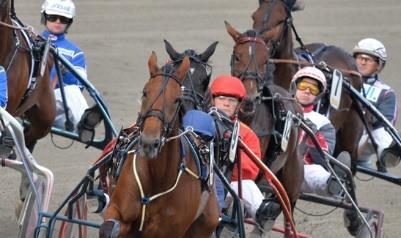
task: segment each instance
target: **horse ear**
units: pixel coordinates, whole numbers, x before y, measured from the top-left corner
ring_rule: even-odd
[[[159,69],[157,65],[157,57],[155,52],[153,50],[149,58],[148,63],[149,71],[151,76],[155,74],[159,71]]]
[[[226,21],[225,22],[225,26],[228,33],[233,39],[236,43],[238,41],[239,37],[242,34],[235,29]]]
[[[293,6],[291,10],[294,11],[299,11],[304,9],[305,8],[305,4],[304,0],[296,0],[294,5]]]
[[[190,63],[189,57],[187,56],[185,56],[183,60],[183,61],[179,67],[176,72],[177,72],[177,77],[178,75],[179,80],[183,81],[183,80],[185,77],[189,69]]]
[[[267,43],[267,42],[275,36],[279,35],[279,32],[282,30],[281,27],[276,27],[271,30],[267,31],[266,31],[260,36],[263,40],[263,41]]]
[[[208,61],[211,56],[215,51],[216,47],[218,43],[218,41],[216,41],[210,45],[201,55],[200,53],[200,59],[204,62],[208,62]]]
[[[181,57],[181,56],[172,46],[166,39],[164,39],[165,47],[166,50],[169,55],[171,60],[176,61],[180,59]]]

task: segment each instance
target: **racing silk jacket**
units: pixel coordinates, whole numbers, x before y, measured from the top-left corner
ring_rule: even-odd
[[[364,77],[364,82],[363,86],[365,98],[369,100],[382,114],[390,122],[394,125],[397,118],[397,102],[396,95],[392,88],[384,83],[379,79],[377,74],[371,77]],[[379,121],[373,121],[373,130],[378,128],[383,127],[383,123]]]
[[[1,65],[0,68],[0,107],[4,108],[7,106],[8,96],[7,79],[7,75],[4,68]]]
[[[240,137],[247,146],[260,158],[261,156],[260,143],[259,139],[253,130],[246,125],[240,121]],[[259,169],[252,161],[247,155],[247,154],[240,149],[241,164],[242,178],[244,180],[255,180],[259,172]],[[238,181],[238,168],[236,163],[233,169],[232,177],[232,181]]]
[[[85,58],[84,54],[78,46],[65,38],[65,34],[60,34],[56,35],[52,34],[48,31],[44,31],[41,35],[46,38],[46,39],[50,37],[53,43],[57,48],[60,54],[64,56],[74,67],[77,72],[83,77],[81,78],[87,79],[87,67]],[[73,74],[67,70],[67,71],[61,69],[63,76],[63,80],[64,84],[69,85],[78,85],[82,89],[83,87],[77,78],[75,78]],[[53,80],[56,74],[55,66],[52,68],[51,75],[51,79]]]
[[[309,120],[316,126],[315,131],[316,129],[315,135],[318,141],[318,142],[322,149],[330,154],[332,154],[334,150],[336,137],[336,132],[334,127],[331,123],[329,119],[323,115],[317,112],[312,110],[314,106],[310,105],[311,106],[304,107],[304,118]],[[304,160],[306,164],[321,164],[322,160],[321,156],[316,149],[311,139],[306,134],[303,130],[300,135],[301,137],[300,143],[305,143],[306,146],[304,156]]]

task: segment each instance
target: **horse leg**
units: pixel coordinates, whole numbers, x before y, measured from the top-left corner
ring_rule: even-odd
[[[196,237],[203,238],[207,238],[211,237],[213,233],[216,229],[218,225],[219,221],[218,222],[219,216],[219,208],[214,188],[211,188],[211,192],[208,199],[207,203],[203,211],[197,219],[191,225],[186,232],[184,236],[186,238]]]
[[[39,107],[35,106],[26,112],[27,117],[31,124],[25,131],[25,143],[27,148],[32,152],[36,144],[37,140],[46,136],[49,132],[54,121],[55,115],[55,103],[50,103],[44,108]]]

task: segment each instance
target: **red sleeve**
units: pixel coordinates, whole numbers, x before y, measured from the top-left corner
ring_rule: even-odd
[[[240,136],[244,143],[260,158],[261,156],[260,143],[259,139],[255,133],[249,127],[242,123],[240,123]],[[246,154],[246,153],[241,150],[240,152],[241,160],[242,175],[242,179],[248,179],[255,180],[259,172],[259,169]],[[232,181],[237,181],[238,179],[238,172],[237,164],[235,164],[233,170],[232,177]]]

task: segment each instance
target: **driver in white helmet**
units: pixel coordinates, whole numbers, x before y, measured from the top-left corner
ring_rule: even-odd
[[[323,95],[327,86],[325,75],[318,69],[314,67],[304,67],[297,72],[293,77],[291,84],[291,89],[297,102],[303,107],[304,118],[308,125],[312,130],[321,148],[331,156],[334,150],[336,137],[336,132],[334,127],[328,118],[321,114],[313,110],[316,103]],[[343,192],[341,187],[328,170],[325,169],[325,164],[312,141],[310,137],[302,130],[300,137],[300,151],[304,158],[304,181],[301,190],[304,192],[317,194],[323,196],[340,196]],[[347,159],[348,161],[341,160],[349,166],[350,160],[344,157],[344,153],[341,158]]]
[[[43,37],[51,39],[53,44],[57,47],[59,53],[65,57],[74,67],[75,70],[82,78],[87,79],[87,67],[84,54],[78,46],[66,38],[67,31],[72,24],[75,14],[75,4],[70,0],[45,0],[42,6],[41,15],[41,21],[46,28],[42,35]],[[67,105],[69,109],[69,118],[73,125],[73,130],[77,130],[77,125],[80,120],[83,113],[88,107],[87,103],[82,93],[83,87],[80,81],[68,70],[64,67],[60,67],[62,72],[62,80],[66,97]],[[54,125],[60,128],[65,128],[65,124],[66,120],[65,115],[65,110],[59,86],[61,81],[58,77],[55,68],[53,68],[51,73],[52,83],[55,89],[56,105],[57,109],[55,121]]]
[[[394,125],[397,117],[397,101],[395,92],[391,87],[383,82],[379,76],[385,65],[387,60],[387,54],[384,45],[378,40],[371,38],[366,38],[359,41],[355,46],[352,51],[354,57],[358,68],[363,77],[363,81],[364,85],[362,93],[381,113],[386,119]],[[392,144],[393,140],[389,133],[384,129],[384,123],[378,120],[373,117],[372,125],[373,129],[372,133],[377,147],[378,156],[384,166],[389,167],[397,165],[399,161],[399,157],[393,152],[396,150],[389,150],[390,145]],[[367,166],[371,166],[375,152],[371,142],[368,138],[368,136],[365,132],[361,140],[359,148],[359,164]]]

